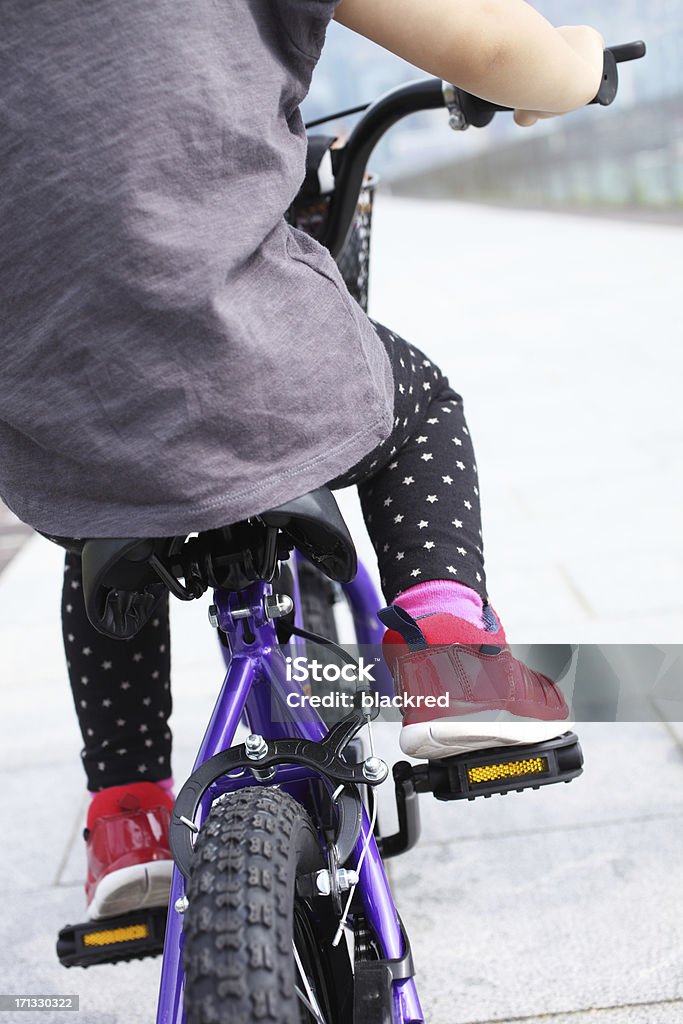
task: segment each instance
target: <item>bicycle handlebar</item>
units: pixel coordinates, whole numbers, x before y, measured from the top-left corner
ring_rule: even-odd
[[[496,113],[513,109],[485,101],[436,78],[430,78],[394,88],[369,106],[352,131],[344,147],[333,151],[335,178],[335,189],[331,199],[327,221],[320,240],[336,259],[344,248],[353,220],[369,157],[376,144],[390,127],[405,116],[419,111],[447,107],[451,115],[451,127],[461,130],[470,126],[483,127],[490,123]],[[606,48],[605,53],[604,71],[600,91],[591,103],[607,106],[614,102],[618,89],[617,64],[645,57],[646,45],[642,40]]]
[[[370,105],[352,131],[343,149],[333,151],[335,186],[325,227],[319,239],[336,259],[344,247],[352,224],[368,160],[374,147],[389,128],[399,120],[415,112],[444,107],[445,101],[441,79],[431,78],[396,87]]]

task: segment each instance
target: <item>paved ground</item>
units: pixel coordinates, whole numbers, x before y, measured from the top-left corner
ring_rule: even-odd
[[[683,232],[679,228],[463,205],[387,199],[379,204],[373,271],[373,315],[398,329],[445,366],[454,387],[462,393],[478,456],[490,595],[509,631],[518,642],[675,642],[683,640],[683,530],[683,476],[679,469],[683,439],[683,410],[679,384],[683,374],[683,348],[679,343],[679,273],[683,258]]]
[[[466,398],[482,476],[490,586],[500,613],[517,642],[675,643],[683,639],[681,482],[676,460],[683,428],[678,392],[682,356],[675,337],[677,280],[682,235],[673,228],[383,200],[377,216],[374,312],[440,359]],[[582,726],[587,772],[572,785],[451,807],[422,797],[424,832],[420,846],[389,866],[397,901],[411,935],[429,1024],[593,1024],[675,1024],[683,1015],[683,727],[655,723]],[[58,609],[62,554],[48,542],[35,537],[0,575],[0,786],[6,802],[1,862],[6,884],[0,933],[0,989],[9,992],[80,993],[83,1024],[149,1024],[153,1019],[159,961],[68,973],[58,965],[53,950],[57,929],[82,915],[82,820],[85,807],[76,728],[60,649]],[[222,672],[205,623],[205,607],[174,605],[175,775],[186,773]],[[344,508],[365,557],[368,546],[352,496],[344,495]],[[380,741],[388,756],[397,751],[394,727],[384,725]],[[382,823],[392,825],[385,798]]]
[[[15,516],[0,502],[0,573],[6,567],[19,549],[32,534],[32,530],[17,520]]]

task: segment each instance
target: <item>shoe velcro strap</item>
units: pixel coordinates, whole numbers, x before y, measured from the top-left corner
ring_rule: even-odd
[[[378,611],[377,616],[386,627],[399,633],[404,639],[410,650],[426,649],[428,645],[426,638],[414,619],[400,606],[391,605]]]

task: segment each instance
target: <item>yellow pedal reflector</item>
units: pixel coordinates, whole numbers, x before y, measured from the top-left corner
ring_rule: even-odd
[[[548,771],[548,759],[541,756],[471,767],[467,769],[468,780],[470,784],[478,784],[494,782],[499,780],[519,778],[542,774]]]
[[[150,934],[148,925],[144,923],[88,933],[83,936],[83,946],[101,946],[124,942],[128,942],[147,938]]]
[[[160,955],[163,950],[167,913],[167,907],[154,907],[106,919],[100,922],[89,921],[74,925],[67,925],[60,930],[57,941],[57,953],[60,963],[66,967],[87,967],[98,964],[126,961]]]
[[[544,742],[476,751],[430,761],[423,767],[419,765],[412,768],[402,761],[394,769],[394,778],[399,768],[399,776],[406,770],[398,767],[404,765],[411,770],[416,792],[430,792],[439,800],[473,799],[480,797],[490,797],[495,793],[504,794],[515,790],[536,789],[551,783],[568,782],[582,773],[583,757],[577,736],[570,730],[560,736]]]

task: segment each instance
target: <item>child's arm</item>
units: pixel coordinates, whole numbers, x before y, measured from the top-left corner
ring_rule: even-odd
[[[556,29],[524,0],[342,0],[335,12],[336,20],[424,70],[487,100],[522,111],[567,112],[585,105],[597,94],[602,76],[604,41],[597,31],[586,26],[572,26]],[[516,119],[521,123],[531,123],[533,118],[523,114]]]

